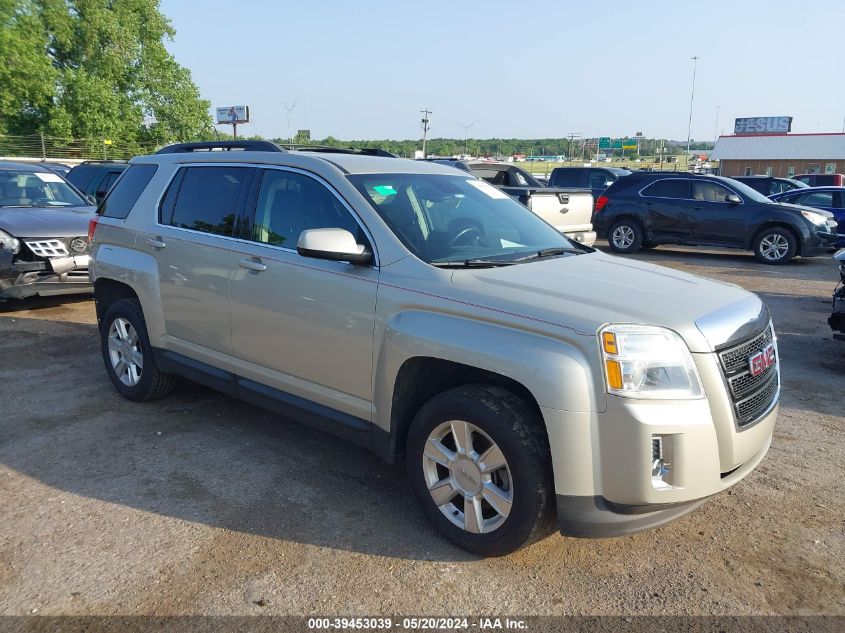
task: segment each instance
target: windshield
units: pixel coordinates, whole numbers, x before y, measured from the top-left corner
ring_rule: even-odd
[[[771,200],[746,184],[734,179],[719,177],[719,179],[742,195],[744,197],[757,202],[771,203]]]
[[[43,207],[85,206],[89,204],[85,201],[57,174],[50,172],[15,170],[0,170],[0,207],[16,206]]]
[[[548,249],[583,252],[560,233],[502,191],[480,179],[462,176],[419,174],[366,174],[347,176],[404,245],[421,260],[433,264],[474,260],[512,262]]]

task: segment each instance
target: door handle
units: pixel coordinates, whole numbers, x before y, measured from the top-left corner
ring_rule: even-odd
[[[245,258],[239,260],[239,266],[248,270],[256,272],[261,272],[267,270],[267,266],[259,261],[252,259]]]
[[[158,238],[147,238],[145,241],[146,244],[152,248],[158,250],[165,248],[166,245],[165,242]]]

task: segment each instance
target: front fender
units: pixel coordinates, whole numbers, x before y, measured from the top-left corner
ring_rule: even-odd
[[[541,407],[570,411],[602,411],[606,407],[603,384],[597,384],[595,377],[601,376],[597,356],[593,338],[573,334],[576,341],[568,341],[502,324],[416,309],[393,314],[377,334],[375,389],[375,423],[385,431],[390,431],[392,395],[399,370],[407,360],[417,357],[428,357],[458,363],[504,376],[521,384],[531,393]]]

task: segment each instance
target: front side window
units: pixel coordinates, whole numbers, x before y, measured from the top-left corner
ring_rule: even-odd
[[[366,244],[367,240],[360,226],[338,198],[321,183],[307,175],[279,170],[264,170],[261,181],[253,226],[252,241],[295,249],[301,233],[305,230],[323,228],[342,228],[352,233],[358,243]]]
[[[199,166],[183,168],[181,178],[177,176],[163,202],[161,214],[162,223],[182,228],[221,235],[231,236],[253,172],[253,168],[226,166]]]
[[[352,174],[348,178],[405,247],[421,260],[435,265],[482,259],[504,263],[537,254],[544,249],[557,248],[569,251],[577,249],[568,239],[512,198],[483,180],[458,176],[427,174],[390,174]]]
[[[509,186],[508,169],[484,168],[474,168],[472,171],[473,174],[495,186]]]
[[[726,202],[729,195],[735,195],[733,192],[717,183],[708,181],[693,181],[693,198],[698,201],[713,202]]]
[[[684,178],[674,178],[656,181],[647,187],[642,191],[642,196],[681,199],[689,199],[689,180]]]

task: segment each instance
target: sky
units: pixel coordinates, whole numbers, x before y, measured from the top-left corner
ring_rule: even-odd
[[[464,125],[474,122],[469,138],[545,138],[580,133],[584,136],[632,136],[638,131],[651,138],[687,139],[694,56],[698,56],[691,134],[696,141],[712,140],[717,133],[732,134],[734,117],[793,115],[793,132],[841,132],[845,115],[845,85],[840,76],[845,1],[819,0],[804,5],[777,0],[687,1],[628,0],[519,2],[507,1],[307,0],[162,0],[161,9],[177,30],[168,47],[178,62],[189,69],[203,96],[215,106],[250,105],[252,123],[239,127],[239,134],[286,138],[289,118],[283,103],[292,106],[292,130],[310,129],[312,139],[409,139],[421,137],[420,109],[432,110],[429,137],[464,137]]]

